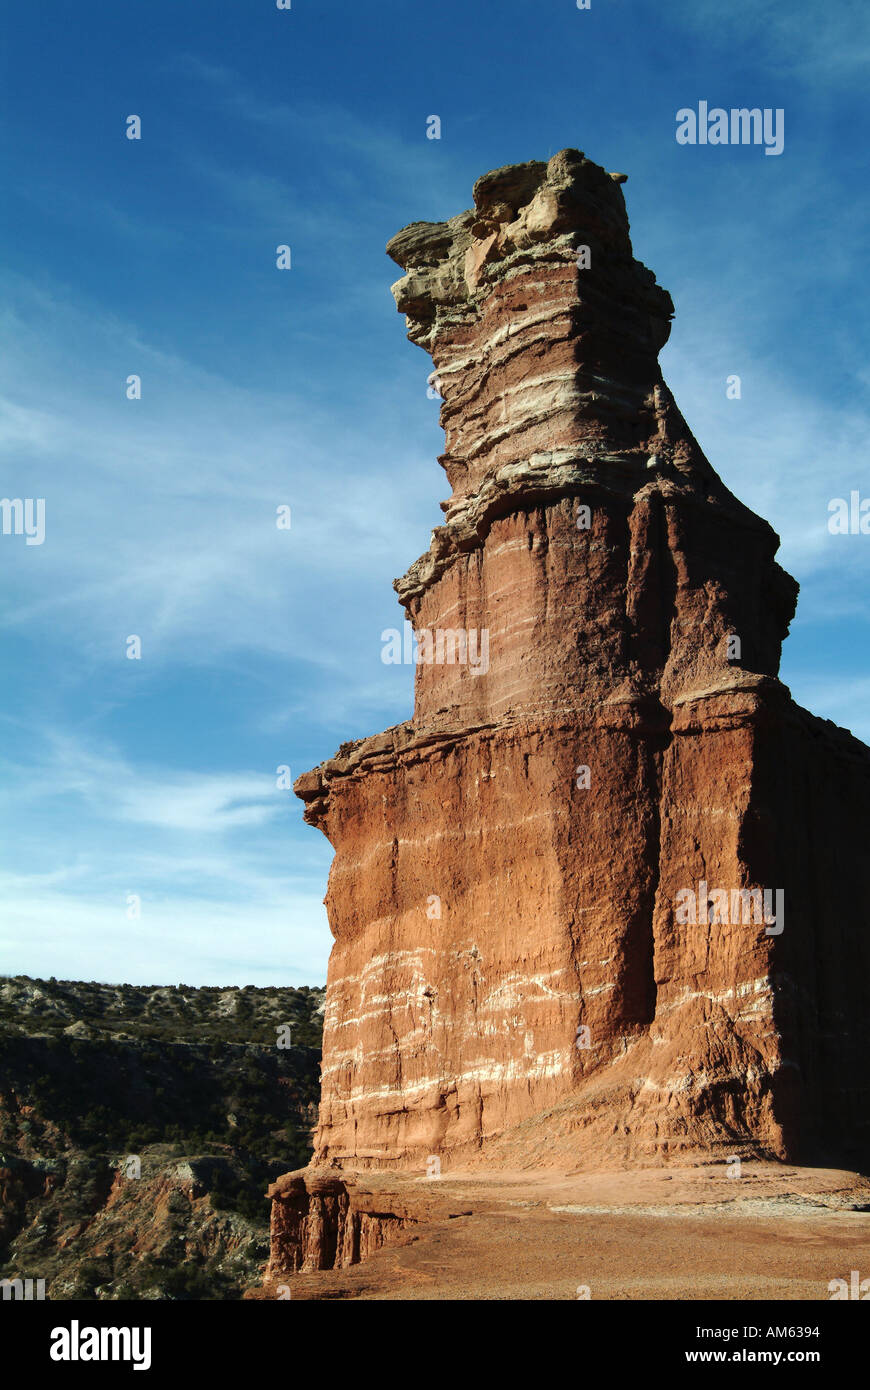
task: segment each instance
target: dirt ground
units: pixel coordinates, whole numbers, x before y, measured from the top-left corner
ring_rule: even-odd
[[[298,1274],[290,1280],[291,1299],[316,1300],[709,1300],[831,1300],[830,1280],[870,1277],[870,1180],[851,1172],[745,1162],[740,1178],[729,1177],[725,1166],[589,1174],[451,1172],[437,1180],[367,1174],[388,1212],[390,1193],[400,1192],[405,1209],[410,1201],[419,1224],[363,1263],[343,1270]]]

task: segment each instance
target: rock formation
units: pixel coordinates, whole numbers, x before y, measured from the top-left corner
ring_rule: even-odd
[[[443,223],[413,223],[387,246],[404,273],[392,290],[412,340],[431,353],[447,445],[441,461],[453,490],[427,552],[395,586],[419,641],[413,719],[352,745],[295,783],[307,818],[336,849],[326,899],[334,941],[328,977],[321,1101],[313,1170],[275,1189],[278,1224],[301,1251],[306,1197],[323,1204],[322,1169],[331,1165],[333,1194],[348,1193],[339,1172],[539,1164],[643,1164],[741,1154],[796,1159],[811,1151],[866,1153],[869,936],[866,920],[870,749],[796,706],[776,675],[798,588],[775,560],[779,537],[728,491],[702,453],[662,378],[657,355],[669,336],[672,300],[632,253],[621,181],[571,149],[548,160],[497,169],[475,183],[474,208]]]

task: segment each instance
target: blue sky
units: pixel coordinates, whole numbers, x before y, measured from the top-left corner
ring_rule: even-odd
[[[391,583],[426,548],[448,487],[439,466],[438,404],[426,397],[427,356],[406,341],[388,289],[399,273],[383,252],[386,239],[411,220],[446,218],[470,205],[473,179],[490,168],[578,147],[609,169],[624,171],[635,253],[673,294],[677,314],[662,366],[686,417],[725,482],[781,533],[781,560],[803,586],[781,673],[797,700],[870,741],[870,628],[866,608],[870,537],[828,534],[828,500],[870,490],[869,464],[867,75],[870,11],[860,4],[597,0],[584,12],[571,0],[417,3],[296,0],[287,12],[267,0],[150,0],[146,6],[93,1],[83,6],[9,6],[3,25],[0,445],[4,496],[46,498],[45,543],[0,535],[0,788],[0,972],[145,983],[312,984],[323,982],[331,939],[322,902],[332,851],[291,792],[276,788],[276,767],[308,770],[339,745],[409,717],[413,671],[380,663],[380,631],[402,621]],[[786,148],[677,146],[675,113],[698,104],[784,108]],[[741,375],[742,400],[726,400],[725,376]],[[292,270],[276,270],[275,247],[292,246]],[[141,116],[142,141],[125,139],[127,115]],[[142,400],[125,399],[131,373],[142,376]],[[290,532],[274,526],[280,504],[293,508]],[[128,635],[142,637],[142,660],[126,659]],[[441,141],[425,138],[428,115],[441,116]],[[141,917],[128,918],[128,895],[141,898]]]

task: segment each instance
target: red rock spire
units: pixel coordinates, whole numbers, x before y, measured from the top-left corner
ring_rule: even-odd
[[[475,208],[443,223],[413,223],[388,248],[406,273],[393,290],[413,340],[430,351],[444,399],[445,469],[453,492],[429,550],[395,586],[430,657],[418,664],[414,716],[406,724],[351,745],[295,784],[309,820],[336,848],[326,901],[335,942],[329,966],[317,1163],[421,1170],[433,1155],[442,1163],[647,1163],[685,1152],[708,1158],[737,1151],[790,1156],[867,1107],[868,932],[850,927],[870,869],[864,826],[870,813],[870,752],[851,738],[798,709],[775,677],[798,586],[775,562],[776,533],[729,493],[702,454],[662,379],[656,356],[669,335],[672,301],[632,254],[621,181],[570,149],[549,160],[493,171],[474,185]],[[769,892],[777,920],[744,915],[741,895]],[[469,660],[471,637],[487,634],[487,662]]]

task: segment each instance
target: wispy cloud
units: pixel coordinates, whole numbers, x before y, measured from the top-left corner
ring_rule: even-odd
[[[427,166],[439,181],[452,165],[450,154],[439,151],[439,164],[435,169],[423,164],[430,147],[425,138],[425,124],[421,119],[419,140],[403,138],[394,125],[372,114],[365,117],[336,101],[317,101],[296,97],[290,102],[269,99],[231,66],[206,62],[191,52],[175,54],[167,62],[166,71],[186,77],[197,84],[198,92],[210,92],[215,103],[251,127],[259,127],[267,141],[292,140],[295,148],[301,147],[324,152],[320,171],[326,190],[331,189],[336,178],[343,181],[352,176],[354,194],[364,202],[394,192],[397,182],[418,189]],[[355,216],[361,211],[359,202],[354,201]],[[331,166],[329,159],[339,162]]]
[[[64,796],[80,798],[91,811],[97,811],[109,821],[115,819],[174,830],[216,835],[241,826],[261,825],[281,813],[275,777],[262,773],[180,773],[167,769],[134,767],[116,752],[99,751],[56,731],[43,731],[45,750],[42,762],[32,759],[17,765],[16,796],[19,802]]]
[[[329,937],[318,895],[282,899],[278,894],[253,899],[243,906],[230,902],[164,896],[157,901],[144,898],[140,919],[128,919],[124,898],[117,895],[115,902],[94,894],[78,897],[49,890],[35,877],[10,883],[0,874],[0,892],[4,905],[0,934],[0,969],[7,974],[25,973],[45,977],[98,979],[115,983],[182,983],[224,985],[231,983],[312,985],[325,982],[324,937]]]
[[[313,983],[323,977],[329,936],[321,899],[328,847],[290,815],[293,798],[269,773],[207,773],[158,767],[150,760],[134,764],[110,747],[57,730],[19,728],[19,753],[3,758],[5,816],[15,807],[15,839],[24,868],[0,868],[0,897],[4,906],[0,928],[0,970],[73,976],[94,973],[84,962],[100,959],[102,978],[143,982],[156,979],[155,966],[164,950],[177,971],[184,960],[189,979],[220,983],[237,979],[241,958],[250,982],[284,979]]]
[[[870,14],[863,0],[841,0],[835,5],[796,3],[785,6],[777,0],[731,0],[726,9],[714,0],[678,0],[670,14],[701,35],[711,48],[727,47],[733,57],[735,51],[751,54],[754,62],[765,67],[773,75],[794,75],[813,85],[835,90],[834,84],[850,80],[865,86],[870,50]]]
[[[329,669],[356,643],[377,654],[360,611],[342,634],[335,624],[345,607],[339,592],[362,599],[374,573],[388,586],[398,555],[408,564],[429,540],[425,515],[432,512],[423,460],[396,496],[393,461],[408,455],[401,421],[369,395],[370,420],[365,433],[289,391],[280,395],[248,390],[142,342],[135,328],[54,295],[50,298],[18,285],[27,310],[6,312],[4,326],[17,351],[7,356],[6,395],[0,402],[0,437],[10,495],[33,495],[35,485],[46,500],[46,542],[10,567],[4,626],[33,632],[46,626],[107,668],[123,655],[126,635],[142,637],[144,664],[184,652],[193,663],[213,660],[223,651],[258,649]],[[126,366],[142,375],[142,401],[125,399]],[[277,527],[277,508],[291,507],[290,531]],[[49,400],[37,383],[53,381]],[[318,611],[323,605],[330,614],[326,627]]]

